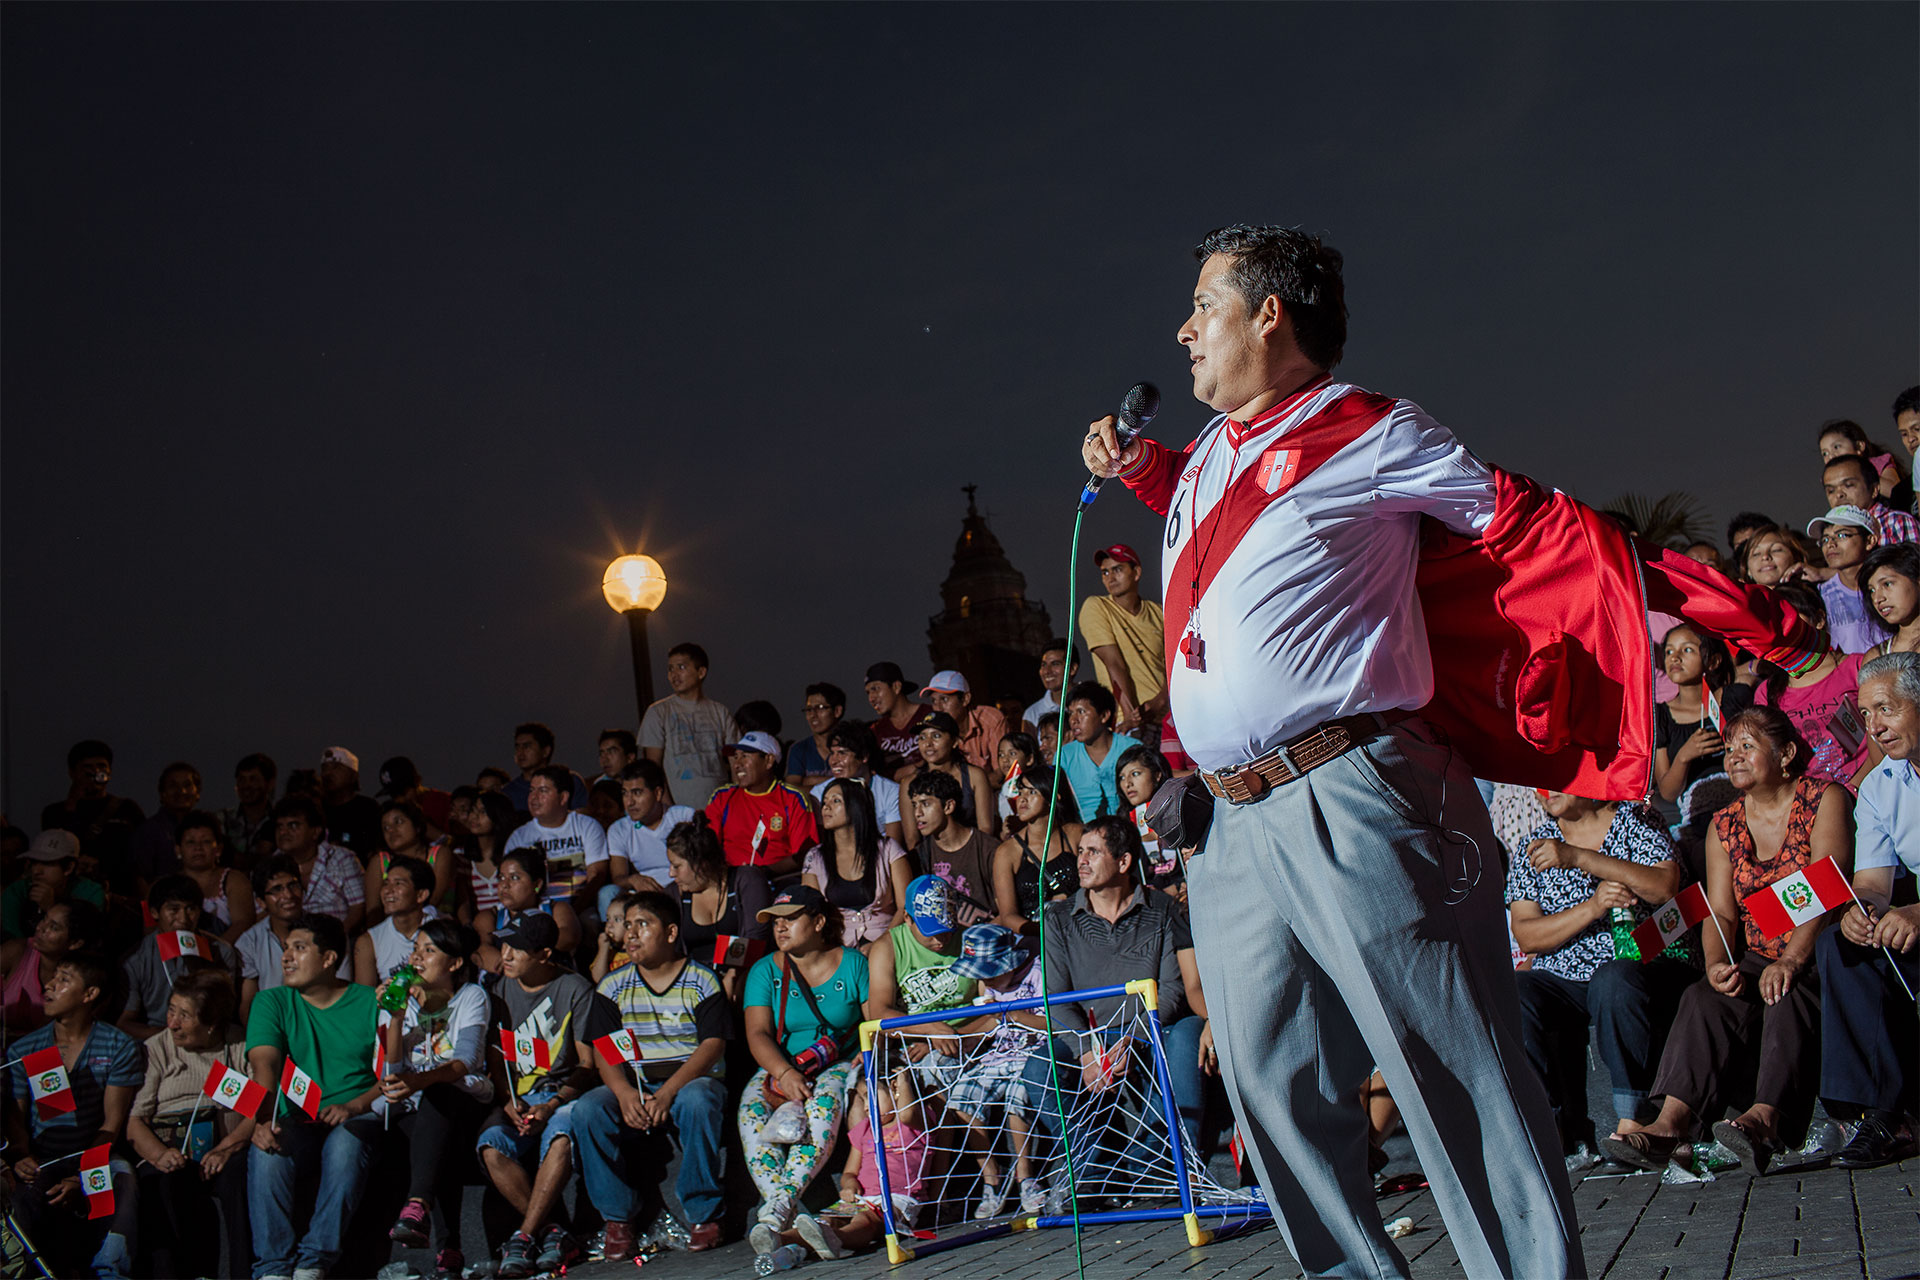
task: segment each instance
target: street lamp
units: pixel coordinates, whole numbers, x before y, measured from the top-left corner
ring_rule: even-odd
[[[630,554],[621,556],[610,562],[603,578],[603,593],[610,607],[625,616],[629,625],[633,667],[640,719],[654,700],[649,647],[646,627],[648,614],[663,601],[666,589],[666,578],[658,562],[646,555]]]

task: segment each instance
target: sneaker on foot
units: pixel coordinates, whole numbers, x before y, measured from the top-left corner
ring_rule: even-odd
[[[635,1257],[638,1252],[638,1241],[633,1226],[625,1221],[608,1220],[605,1224],[603,1244],[603,1260],[608,1261],[624,1261]]]
[[[756,1256],[769,1254],[781,1244],[776,1228],[764,1222],[759,1222],[748,1233],[749,1244]]]
[[[536,1274],[539,1269],[536,1263],[538,1248],[535,1241],[525,1231],[515,1230],[502,1245],[500,1261],[495,1274],[502,1280],[523,1280]]]
[[[426,1246],[429,1242],[429,1220],[427,1207],[421,1201],[409,1199],[403,1207],[389,1233],[391,1241],[406,1247],[414,1248]]]
[[[795,1208],[794,1199],[790,1195],[780,1194],[764,1201],[757,1217],[758,1222],[770,1225],[776,1231],[784,1230],[791,1224]]]
[[[324,1280],[324,1271],[319,1268],[297,1268],[293,1272],[294,1280]]]
[[[442,1249],[436,1255],[432,1280],[462,1280],[465,1270],[464,1254],[459,1249]]]
[[[543,1272],[557,1271],[578,1261],[586,1255],[579,1242],[559,1225],[550,1226],[545,1234],[535,1260],[536,1269]]]
[[[689,1230],[688,1252],[699,1252],[712,1249],[722,1244],[722,1230],[719,1222],[709,1222],[696,1225]]]
[[[974,1214],[975,1220],[986,1221],[999,1216],[1005,1207],[1006,1197],[1006,1181],[997,1183],[983,1180],[982,1193]]]
[[[1027,1215],[1040,1215],[1046,1207],[1047,1193],[1039,1178],[1021,1179],[1019,1184],[1021,1211]]]
[[[838,1259],[847,1256],[848,1251],[844,1248],[836,1232],[832,1227],[808,1214],[800,1213],[794,1218],[794,1229],[819,1258],[826,1260]]]

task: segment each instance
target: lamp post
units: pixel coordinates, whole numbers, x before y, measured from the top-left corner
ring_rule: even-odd
[[[647,617],[664,599],[667,584],[663,570],[657,561],[647,555],[631,554],[621,556],[609,563],[603,578],[603,593],[610,607],[625,616],[629,626],[639,719],[643,719],[654,698],[647,627]]]

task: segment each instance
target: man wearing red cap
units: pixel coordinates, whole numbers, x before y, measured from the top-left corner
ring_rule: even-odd
[[[1159,724],[1165,719],[1168,696],[1163,664],[1164,628],[1161,606],[1141,598],[1138,587],[1142,572],[1140,557],[1130,545],[1118,543],[1095,551],[1093,559],[1106,594],[1089,597],[1081,607],[1078,626],[1097,663],[1094,672],[1100,684],[1114,694],[1120,713],[1114,727],[1151,745],[1157,740]]]

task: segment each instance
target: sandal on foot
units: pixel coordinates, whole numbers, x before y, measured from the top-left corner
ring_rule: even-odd
[[[1753,1134],[1734,1121],[1723,1120],[1715,1123],[1712,1128],[1713,1137],[1720,1145],[1739,1157],[1742,1169],[1757,1175],[1763,1174],[1780,1147],[1777,1143]]]
[[[1681,1139],[1656,1136],[1641,1130],[1622,1135],[1614,1135],[1600,1140],[1601,1151],[1609,1158],[1629,1166],[1658,1172],[1663,1170],[1675,1152],[1682,1144]]]

